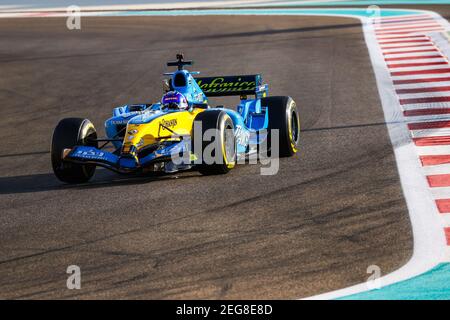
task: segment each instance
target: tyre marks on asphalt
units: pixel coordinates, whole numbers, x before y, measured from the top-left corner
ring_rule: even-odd
[[[393,18],[380,18],[373,21],[375,25],[374,30],[393,83],[397,97],[418,153],[420,161],[438,211],[442,215],[443,223],[443,229],[447,243],[450,247],[450,67],[449,58],[434,42],[430,32],[444,32],[448,22],[431,14],[424,14],[407,17]]]

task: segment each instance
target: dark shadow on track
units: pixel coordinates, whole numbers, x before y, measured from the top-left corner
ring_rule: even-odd
[[[265,30],[249,32],[231,33],[211,35],[211,36],[192,37],[193,40],[198,39],[207,39],[228,38],[239,37],[260,36],[275,35],[282,34],[295,33],[317,31],[328,30],[345,29],[350,28],[361,27],[361,23],[354,23],[350,24],[330,25],[309,27],[297,28],[293,28],[277,30]]]
[[[27,156],[36,155],[47,154],[51,152],[49,151],[37,151],[35,152],[28,152],[22,153],[8,154],[0,155],[0,158],[16,157],[23,156]]]
[[[51,55],[32,57],[8,58],[0,58],[0,63],[11,63],[33,61],[43,61],[57,59],[67,59],[111,56],[124,55],[130,55],[144,53],[152,53],[165,52],[168,48],[154,48],[150,49],[136,49],[100,51],[98,52],[78,54]],[[223,44],[214,44],[208,43],[204,45],[197,42],[195,46],[182,44],[185,42],[188,43],[193,40],[197,41],[213,39],[217,37],[202,36],[190,38],[186,37],[175,39],[174,43],[178,45],[170,49],[176,52],[201,48],[205,48],[209,49],[214,48],[237,46],[245,44],[249,45],[252,44],[267,43],[267,41],[253,41],[251,42],[242,40],[238,42]],[[308,36],[301,38],[305,39],[324,38],[330,36]],[[290,41],[290,39],[272,39],[271,43]],[[240,38],[245,36],[236,36]],[[354,34],[358,34],[356,31]],[[231,34],[229,37],[233,37]]]
[[[358,124],[329,127],[325,127],[313,128],[302,129],[301,132],[305,132],[324,131],[334,130],[349,129],[365,127],[382,126],[388,125],[386,124],[400,123],[398,122],[392,122],[388,123],[384,122],[378,122],[378,123]]]
[[[66,184],[58,180],[53,173],[35,174],[19,176],[4,177],[0,177],[0,194],[14,194],[40,192],[55,190],[74,189],[93,189],[118,185],[129,185],[146,184],[152,182],[173,179],[184,179],[192,177],[192,175],[154,174],[126,176],[121,176],[104,169],[97,169],[94,180],[90,182],[81,184]]]

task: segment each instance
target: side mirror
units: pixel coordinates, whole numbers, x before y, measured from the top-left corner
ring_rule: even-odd
[[[168,79],[164,79],[163,82],[163,92],[166,93],[170,91],[171,91],[170,80]]]

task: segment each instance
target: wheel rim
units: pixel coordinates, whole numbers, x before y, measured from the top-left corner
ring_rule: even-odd
[[[298,125],[298,117],[296,112],[294,110],[292,116],[291,121],[291,125],[292,129],[291,138],[295,143],[297,143],[299,134]]]
[[[224,149],[224,159],[226,163],[225,164],[230,168],[234,166],[235,154],[234,132],[233,127],[229,124],[228,123],[225,127],[224,138],[223,137]]]
[[[299,126],[300,128],[298,115],[294,107],[291,112],[290,116],[289,127],[289,136],[291,144],[292,149],[295,153],[297,150],[297,145],[299,138]]]

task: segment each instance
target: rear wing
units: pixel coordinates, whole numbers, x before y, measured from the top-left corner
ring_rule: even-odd
[[[262,84],[261,74],[255,75],[222,76],[212,77],[198,77],[194,79],[207,97],[224,96],[240,96],[245,99],[247,95],[255,95],[257,99],[266,96],[268,92],[268,84]]]

